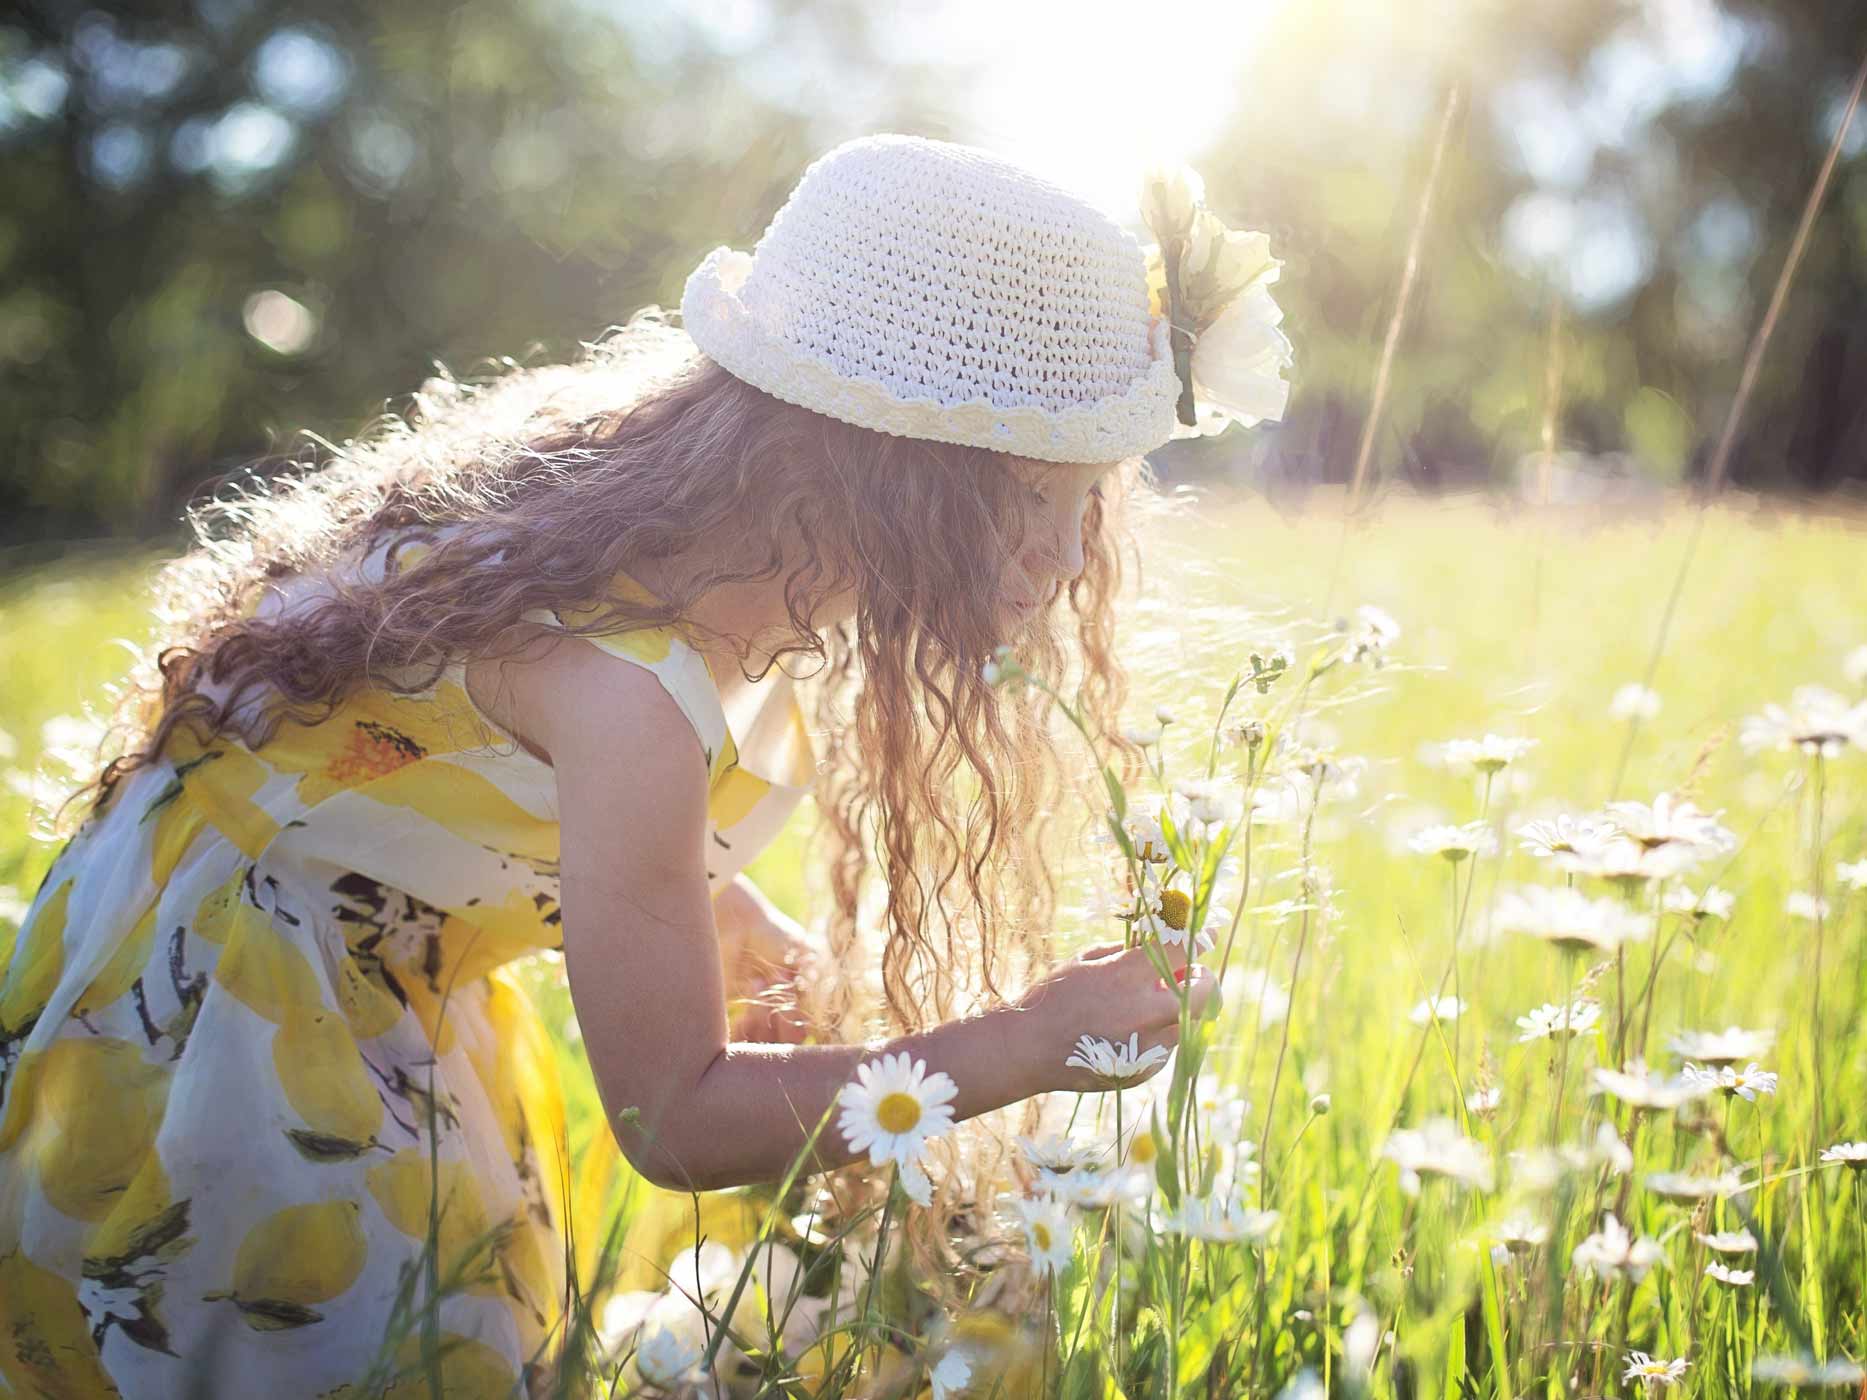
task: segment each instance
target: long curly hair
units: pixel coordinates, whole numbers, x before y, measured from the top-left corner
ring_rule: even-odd
[[[425,689],[453,659],[512,654],[515,620],[532,608],[600,608],[579,632],[695,624],[687,611],[712,586],[782,577],[790,635],[758,644],[771,661],[752,671],[750,638],[712,638],[737,652],[749,680],[776,664],[801,677],[820,756],[816,790],[833,981],[816,988],[819,1014],[842,1036],[915,1029],[973,1008],[1048,962],[1055,901],[1051,839],[1075,772],[1054,747],[1052,703],[1040,692],[993,689],[980,672],[997,644],[1007,566],[1024,547],[1030,489],[1000,453],[872,432],[775,399],[727,374],[653,310],[589,343],[573,363],[499,368],[474,384],[443,375],[299,472],[223,488],[188,513],[199,543],[156,578],[157,634],[121,692],[108,749],[118,754],[81,792],[101,811],[128,772],[158,760],[177,725],[259,748],[284,720],[319,723],[359,688]],[[1016,643],[1026,664],[1070,694],[1096,730],[1112,736],[1127,684],[1113,653],[1114,601],[1134,546],[1121,520],[1123,499],[1146,466],[1135,458],[1086,507],[1082,572],[1053,595]],[[610,595],[609,584],[638,561],[671,557],[726,530],[745,543],[730,560],[657,602]],[[257,604],[278,580],[315,571],[334,581],[315,607],[262,616]],[[339,580],[330,566],[384,544],[393,554],[417,541],[432,547],[417,567]],[[823,631],[809,621],[821,601],[851,589],[854,619]]]

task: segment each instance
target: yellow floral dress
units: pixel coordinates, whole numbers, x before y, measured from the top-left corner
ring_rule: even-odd
[[[561,944],[554,774],[473,707],[458,663],[419,694],[360,691],[323,723],[285,726],[256,752],[227,739],[204,748],[182,733],[162,762],[132,774],[61,850],[0,965],[0,1396],[349,1396],[377,1357],[406,1271],[420,1300],[433,1203],[447,1395],[510,1396],[554,1345],[565,1294],[564,1103],[552,1044],[507,965]],[[694,725],[710,765],[711,876],[719,889],[774,835],[809,784],[812,755],[788,681],[758,686],[729,720],[704,658],[671,629],[594,639],[605,652],[654,672]],[[269,611],[320,585],[296,578],[261,605]],[[355,565],[381,576],[384,548]]]

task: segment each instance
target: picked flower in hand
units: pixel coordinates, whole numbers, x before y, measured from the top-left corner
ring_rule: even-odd
[[[1280,375],[1294,360],[1292,345],[1279,327],[1283,316],[1267,289],[1278,278],[1282,263],[1272,256],[1264,233],[1230,229],[1205,205],[1203,180],[1188,168],[1154,170],[1145,178],[1140,210],[1157,242],[1149,254],[1150,310],[1168,322],[1175,366],[1183,387],[1177,406],[1177,437],[1217,434],[1235,420],[1247,426],[1282,418],[1290,388]]]

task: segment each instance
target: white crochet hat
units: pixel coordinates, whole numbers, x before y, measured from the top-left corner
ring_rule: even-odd
[[[737,377],[783,400],[871,429],[1060,462],[1105,463],[1152,450],[1173,436],[1178,385],[1164,324],[1151,317],[1143,252],[1131,236],[1087,202],[1006,160],[971,147],[907,136],[878,135],[843,143],[810,165],[750,255],[720,246],[687,279],[681,308],[685,327],[700,349]]]

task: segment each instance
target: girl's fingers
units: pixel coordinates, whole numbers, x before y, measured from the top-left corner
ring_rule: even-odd
[[[1217,979],[1210,969],[1200,964],[1194,964],[1189,967],[1174,969],[1174,980],[1170,983],[1160,978],[1158,971],[1150,966],[1152,977],[1143,1002],[1154,1024],[1179,1023],[1181,991],[1185,991],[1192,1016],[1198,1017],[1217,992]]]

